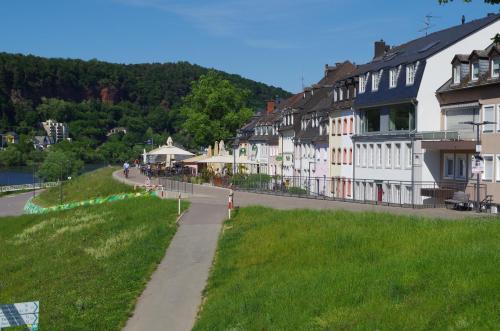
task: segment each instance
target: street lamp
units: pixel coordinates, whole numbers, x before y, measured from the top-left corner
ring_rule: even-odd
[[[489,125],[496,124],[496,122],[489,121],[477,122],[471,121],[467,121],[465,122],[461,122],[461,124],[465,124],[474,126],[476,130],[476,152],[475,156],[476,158],[480,158],[481,146],[479,130],[481,126],[485,125]],[[476,212],[480,213],[480,180],[479,173],[476,173]]]

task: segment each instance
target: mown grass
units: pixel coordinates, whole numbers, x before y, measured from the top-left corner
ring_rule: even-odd
[[[40,330],[119,330],[125,323],[146,283],[163,256],[168,245],[176,230],[177,201],[165,201],[155,197],[143,197],[42,215],[30,215],[0,218],[0,303],[9,303],[39,300],[41,305],[40,312]]]
[[[133,192],[133,187],[117,181],[112,178],[112,173],[118,169],[117,167],[105,167],[79,176],[68,181],[63,184],[63,195],[62,203],[66,203],[86,200],[98,197],[104,197],[115,194],[122,193]],[[60,203],[60,187],[54,187],[45,191],[34,198],[33,202],[43,207],[47,207],[61,204]]]
[[[368,213],[297,211],[280,211],[256,207],[240,209],[235,219],[226,222],[220,239],[217,256],[206,290],[206,298],[194,330],[495,330],[500,328],[500,222],[493,220],[470,220],[458,221],[426,220],[386,214]]]

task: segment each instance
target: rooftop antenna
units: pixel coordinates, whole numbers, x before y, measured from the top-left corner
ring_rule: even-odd
[[[428,14],[425,16],[424,23],[424,27],[418,31],[421,32],[425,32],[426,37],[427,36],[430,29],[436,25],[432,24],[431,20],[437,18],[442,18],[439,16],[433,16],[432,14]]]

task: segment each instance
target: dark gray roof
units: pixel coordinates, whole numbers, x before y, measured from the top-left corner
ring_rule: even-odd
[[[475,32],[483,28],[500,19],[500,14],[492,14],[480,19],[474,20],[467,23],[432,33],[424,37],[413,40],[401,45],[391,48],[384,56],[377,58],[366,64],[359,66],[355,74],[360,74],[368,72],[375,71],[385,68],[397,67],[402,64],[411,63],[425,59],[445,49]]]
[[[357,95],[355,102],[356,108],[362,108],[385,104],[408,102],[416,98],[419,89],[426,63],[426,59],[461,40],[473,33],[487,26],[500,19],[500,14],[494,14],[465,24],[456,26],[430,34],[424,37],[416,39],[396,47],[391,48],[385,55],[375,59],[366,64],[359,66],[355,74],[357,76],[371,72],[377,72],[384,69],[380,79],[378,91],[372,93],[371,86],[371,77],[368,81],[365,92]],[[415,78],[414,84],[406,86],[406,73],[404,64],[419,62]],[[389,88],[389,68],[397,68],[402,65],[396,88]]]

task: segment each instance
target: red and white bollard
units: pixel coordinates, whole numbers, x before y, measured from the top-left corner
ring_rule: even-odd
[[[228,198],[228,218],[231,219],[231,211],[233,208],[233,199],[234,193],[231,189]]]

